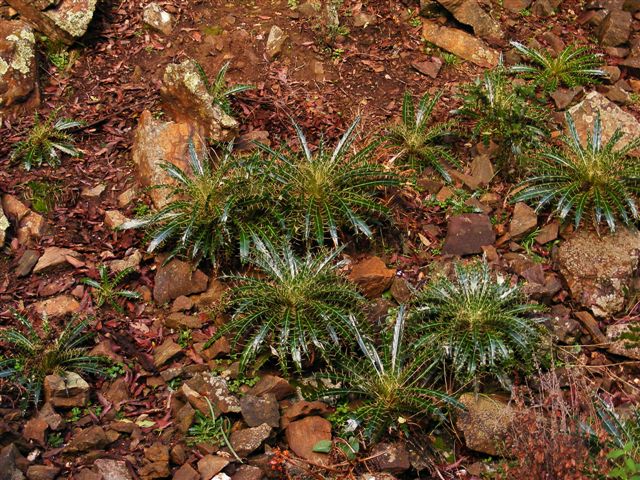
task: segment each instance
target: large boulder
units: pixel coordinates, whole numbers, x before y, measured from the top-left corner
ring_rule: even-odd
[[[441,25],[432,21],[424,20],[422,33],[425,40],[434,44],[442,49],[452,53],[481,67],[488,68],[494,67],[498,64],[500,56],[499,52],[491,48],[484,42],[480,39],[461,30]]]
[[[25,19],[45,34],[50,40],[62,42],[69,45],[73,43],[85,34],[93,17],[97,0],[61,0],[57,1],[9,0],[5,1],[12,7]]]
[[[557,260],[561,273],[565,278],[575,301],[592,310],[595,315],[601,317],[608,317],[621,311],[625,304],[625,294],[632,285],[638,267],[640,255],[640,232],[626,229],[621,229],[617,232],[604,236],[599,236],[593,232],[581,230],[560,245],[557,254]]]
[[[35,107],[39,102],[39,94],[37,86],[37,70],[35,50],[35,39],[32,29],[21,21],[6,21],[0,19],[0,112],[14,110],[23,103],[26,107]]]
[[[634,138],[640,135],[640,123],[630,114],[626,112],[613,102],[609,100],[603,95],[595,91],[586,94],[585,99],[568,110],[573,118],[579,137],[586,143],[587,134],[593,133],[593,126],[598,112],[600,113],[602,124],[602,138],[603,142],[607,142],[618,128],[625,134],[617,144],[619,148],[625,145]]]
[[[161,94],[164,109],[176,122],[185,122],[194,126],[206,137],[215,141],[226,141],[233,137],[238,127],[237,121],[222,110],[218,105],[214,103],[214,99],[207,89],[196,62],[192,60],[186,60],[179,64],[170,64],[166,67]]]
[[[481,8],[479,4],[476,0],[438,0],[438,2],[450,12],[459,22],[472,27],[475,34],[481,37],[488,37],[501,38],[503,35],[500,24]]]
[[[139,184],[143,187],[156,187],[160,185],[171,185],[175,183],[161,166],[164,162],[174,164],[186,172],[190,172],[189,163],[189,143],[193,142],[197,155],[204,155],[205,145],[195,127],[188,123],[167,122],[154,119],[151,112],[145,110],[140,117],[139,123],[134,138],[132,149],[133,162],[136,168],[136,177]],[[149,194],[155,207],[159,209],[167,205],[171,198],[167,189],[159,188],[153,188],[149,190]]]

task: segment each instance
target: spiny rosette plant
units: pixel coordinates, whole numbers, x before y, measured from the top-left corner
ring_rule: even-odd
[[[601,119],[598,112],[594,121],[592,133],[587,134],[586,143],[581,141],[572,117],[567,111],[566,118],[569,135],[563,137],[564,148],[560,151],[549,149],[539,154],[533,166],[533,176],[525,180],[521,185],[522,189],[514,196],[514,201],[534,202],[538,211],[552,205],[555,214],[563,221],[572,217],[575,228],[579,227],[585,217],[590,217],[597,229],[604,220],[611,231],[615,230],[617,220],[621,221],[624,225],[630,225],[639,219],[637,200],[640,193],[640,160],[632,152],[640,147],[640,137],[633,138],[624,145],[618,145],[624,134],[619,129],[604,143]]]
[[[599,68],[604,64],[601,57],[591,52],[589,48],[583,46],[569,45],[561,52],[554,56],[547,52],[528,47],[513,40],[511,44],[530,64],[516,65],[510,68],[511,72],[520,73],[524,77],[532,80],[534,84],[549,92],[554,91],[561,85],[571,88],[596,82],[598,77],[605,77],[605,71]]]
[[[254,89],[256,86],[245,84],[236,84],[229,86],[226,80],[226,75],[230,66],[230,62],[226,62],[220,69],[211,83],[206,73],[200,64],[195,64],[208,92],[213,97],[213,103],[219,106],[227,114],[232,114],[232,110],[230,100],[232,96],[245,91]]]
[[[281,370],[287,373],[292,362],[297,370],[301,370],[305,361],[311,363],[317,357],[328,358],[329,354],[343,342],[349,342],[351,338],[349,315],[361,316],[361,310],[364,300],[354,285],[339,275],[337,269],[343,264],[336,262],[340,249],[329,252],[308,253],[303,257],[296,255],[288,243],[276,244],[266,237],[253,236],[255,247],[249,261],[251,266],[259,269],[259,274],[233,276],[228,278],[236,283],[230,294],[231,320],[221,328],[209,343],[227,334],[233,334],[233,342],[236,346],[242,341],[243,349],[239,359],[242,371],[261,352],[270,351],[277,357]]]
[[[332,370],[325,376],[334,384],[339,384],[339,387],[321,390],[321,395],[328,397],[354,397],[358,399],[357,407],[353,413],[354,419],[363,426],[366,436],[376,439],[392,430],[403,430],[416,421],[431,416],[442,416],[442,408],[447,406],[458,407],[459,403],[449,395],[428,387],[436,372],[435,363],[422,349],[418,349],[405,341],[404,335],[407,316],[405,307],[401,306],[391,329],[383,333],[381,348],[376,347],[371,341],[363,336],[354,319],[352,330],[361,351],[361,355],[340,353],[332,364]]]
[[[445,165],[459,165],[458,161],[447,146],[443,142],[444,138],[452,133],[455,125],[454,121],[436,122],[431,121],[434,108],[441,97],[441,92],[431,97],[426,93],[420,99],[416,108],[412,94],[407,91],[404,95],[402,109],[402,117],[400,123],[389,126],[384,137],[386,144],[392,151],[394,155],[394,162],[401,164],[408,163],[412,168],[430,166],[436,170],[447,182],[452,181]]]
[[[94,334],[84,332],[90,324],[88,320],[74,320],[67,323],[58,337],[44,316],[40,333],[26,316],[16,313],[15,316],[22,328],[10,328],[0,331],[0,340],[9,346],[10,356],[0,360],[0,378],[7,378],[25,389],[27,399],[38,405],[44,380],[47,375],[57,374],[61,375],[68,372],[104,375],[109,362],[106,357],[91,355],[86,344]]]
[[[546,125],[548,118],[547,110],[537,103],[532,92],[522,85],[515,84],[507,74],[505,67],[501,63],[496,68],[486,71],[482,77],[465,86],[462,98],[462,106],[454,112],[475,121],[472,134],[487,144],[492,141],[499,145],[498,166],[508,174],[518,173],[528,153],[537,149],[546,135]]]
[[[167,205],[141,218],[126,222],[119,228],[124,229],[146,228],[150,239],[148,251],[152,252],[166,244],[172,245],[169,259],[177,255],[186,255],[197,263],[205,258],[216,264],[220,259],[228,258],[237,249],[243,259],[247,256],[250,242],[250,235],[256,225],[269,220],[265,175],[256,170],[255,158],[241,158],[234,155],[231,144],[226,145],[222,154],[215,161],[207,156],[203,159],[196,151],[194,144],[189,144],[190,173],[186,172],[174,164],[164,162],[161,166],[175,183],[161,186],[171,199]]]
[[[120,298],[135,300],[141,299],[141,294],[134,291],[118,288],[121,283],[132,273],[136,270],[132,267],[126,268],[114,274],[110,274],[109,269],[107,265],[100,265],[98,268],[99,281],[92,278],[83,278],[81,282],[93,288],[92,292],[96,307],[101,308],[106,302],[119,312],[123,312],[124,310],[117,300]]]
[[[63,118],[58,119],[59,108],[49,114],[46,119],[41,120],[38,114],[35,115],[34,124],[25,139],[16,143],[10,156],[12,161],[22,161],[24,168],[29,171],[32,167],[40,167],[44,162],[53,167],[60,166],[60,153],[66,154],[76,158],[82,154],[74,145],[74,139],[69,130],[82,126],[82,122]]]
[[[298,124],[293,122],[302,151],[295,152],[290,149],[278,152],[263,144],[259,146],[271,155],[274,163],[272,176],[280,185],[281,211],[289,228],[296,237],[322,246],[329,237],[336,247],[339,243],[339,233],[348,227],[356,234],[363,234],[368,237],[373,236],[369,220],[387,216],[388,210],[377,197],[382,188],[398,185],[398,179],[393,173],[370,161],[373,153],[377,146],[375,142],[357,151],[351,150],[356,134],[356,129],[360,121],[358,116],[347,130],[331,152],[322,141],[316,151],[312,152],[305,136]]]
[[[495,377],[505,386],[509,384],[509,374],[520,365],[530,365],[535,351],[540,348],[541,341],[540,318],[532,314],[541,310],[539,305],[528,303],[520,285],[511,285],[501,277],[493,279],[487,261],[482,261],[465,265],[455,264],[453,279],[449,279],[446,275],[439,275],[417,294],[411,319],[417,338],[416,345],[429,351],[431,356],[443,369],[445,377],[453,379],[456,384],[463,385],[473,381],[476,386],[483,377]]]

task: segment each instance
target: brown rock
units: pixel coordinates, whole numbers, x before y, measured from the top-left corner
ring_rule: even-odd
[[[59,407],[68,408],[85,406],[88,402],[90,387],[88,383],[79,375],[73,372],[67,372],[63,375],[49,375],[44,378],[44,394],[45,402],[49,403],[54,407]]]
[[[96,425],[79,431],[75,433],[68,445],[64,449],[65,453],[70,453],[85,452],[94,449],[100,449],[106,447],[109,443],[108,438],[103,428]]]
[[[312,416],[290,423],[286,429],[286,436],[287,442],[290,448],[297,456],[320,465],[328,465],[330,461],[328,454],[313,452],[314,447],[320,440],[332,440],[331,429],[331,423],[327,420],[318,416]]]
[[[237,468],[233,475],[231,476],[231,480],[262,480],[265,476],[262,470],[256,466],[248,465],[242,465]]]
[[[428,41],[443,49],[452,53],[481,67],[489,68],[497,65],[499,60],[499,53],[495,50],[490,48],[481,40],[461,30],[440,25],[439,24],[428,20],[423,20],[423,37]]]
[[[173,476],[173,480],[200,480],[201,478],[200,474],[190,465],[185,463],[175,472]]]
[[[195,417],[195,411],[193,407],[187,402],[175,415],[176,425],[179,431],[186,434],[188,430],[191,426]]]
[[[73,250],[67,248],[55,247],[47,247],[42,255],[38,260],[33,270],[33,273],[42,273],[63,265],[68,265],[68,258],[78,258],[80,255]]]
[[[109,383],[105,392],[104,393],[105,398],[116,405],[122,403],[130,399],[129,391],[129,387],[127,382],[124,377],[120,377]]]
[[[62,295],[56,297],[38,302],[33,304],[33,308],[36,313],[40,315],[45,315],[52,318],[54,317],[58,317],[76,313],[80,310],[80,303],[74,298],[67,295]]]
[[[533,0],[504,0],[503,5],[504,8],[514,13],[518,13],[528,8],[531,4]]]
[[[155,276],[155,283],[153,291],[154,300],[159,304],[164,304],[180,296],[203,292],[207,289],[208,279],[207,275],[199,270],[193,270],[191,264],[180,260],[175,259],[164,265],[160,265]]]
[[[207,309],[216,306],[223,298],[228,288],[226,285],[217,279],[213,278],[209,283],[207,290],[201,294],[192,296],[193,303],[201,309]]]
[[[260,379],[257,384],[252,387],[249,391],[250,394],[257,396],[261,396],[272,393],[276,396],[277,400],[282,400],[295,393],[295,389],[290,385],[288,381],[280,377],[271,375],[263,375]]]
[[[415,61],[410,64],[416,70],[422,74],[434,79],[437,77],[442,67],[443,62],[439,58],[435,57],[431,60],[419,61]]]
[[[271,29],[267,38],[266,51],[267,57],[271,60],[280,55],[284,46],[287,36],[281,28],[274,24]]]
[[[225,468],[229,464],[229,460],[225,458],[215,455],[206,455],[198,461],[198,470],[203,480],[207,479],[211,479]]]
[[[28,102],[24,106],[28,109],[38,106],[39,96],[37,81],[36,55],[34,34],[31,28],[21,21],[10,21],[0,19],[0,119],[2,113],[17,109],[18,105]]]
[[[510,224],[509,231],[511,238],[518,238],[533,231],[537,225],[537,215],[534,209],[533,209],[523,202],[518,202],[515,206]]]
[[[49,465],[31,465],[27,470],[27,478],[30,480],[53,480],[57,477],[61,470],[60,468],[55,466]]]
[[[447,230],[447,234],[443,248],[443,253],[455,255],[465,255],[482,253],[482,247],[494,244],[496,237],[491,222],[488,216],[484,214],[464,214],[460,215],[452,216],[448,219]]]
[[[391,286],[391,283],[396,273],[395,269],[389,269],[379,257],[375,256],[366,259],[354,265],[348,278],[357,285],[365,297],[370,298],[375,298],[379,296]]]
[[[175,22],[174,16],[164,10],[155,2],[146,5],[143,10],[143,22],[150,27],[166,35],[171,35]]]
[[[580,91],[582,90],[581,87],[576,87],[571,89],[560,88],[555,91],[550,95],[554,101],[557,109],[563,110],[568,107]]]
[[[607,343],[607,338],[602,332],[599,327],[598,323],[595,319],[590,313],[585,311],[575,312],[574,315],[581,323],[585,328],[595,343],[598,344],[603,345]]]
[[[465,393],[458,400],[467,408],[460,412],[456,425],[463,432],[466,445],[469,449],[495,456],[506,440],[509,431],[514,422],[514,411],[502,398],[496,395],[476,395],[472,393]]]
[[[154,119],[150,111],[145,110],[141,115],[134,137],[132,149],[133,162],[136,168],[135,176],[140,186],[144,188],[155,187],[161,185],[174,185],[175,181],[169,177],[165,170],[160,166],[164,163],[172,163],[189,174],[189,142],[193,142],[197,154],[202,157],[206,149],[197,128],[188,123],[165,122]],[[171,199],[166,188],[151,188],[149,194],[155,207],[159,209],[167,205]]]
[[[322,401],[299,401],[294,403],[284,411],[281,422],[281,428],[286,428],[290,423],[303,417],[312,416],[323,416],[330,413],[334,410]]]
[[[554,241],[558,238],[559,224],[556,220],[548,224],[547,224],[540,228],[535,240],[539,245],[543,245],[550,242]]]
[[[257,427],[249,428],[232,432],[230,439],[231,444],[234,450],[239,457],[243,458],[257,450],[270,435],[273,428],[266,424],[263,424]]]
[[[631,33],[632,14],[628,12],[620,10],[613,10],[609,12],[600,25],[597,31],[597,36],[600,44],[606,47],[617,47],[627,42]]]
[[[182,352],[182,348],[170,338],[168,338],[160,345],[155,349],[154,354],[154,365],[158,368],[162,366],[169,360],[175,356],[179,353]]]
[[[28,275],[32,270],[40,257],[40,255],[37,251],[28,249],[23,254],[20,259],[16,268],[15,272],[18,277],[23,277]]]
[[[200,74],[196,63],[192,60],[186,60],[179,64],[171,64],[167,66],[163,79],[163,85],[160,92],[165,111],[177,122],[184,122],[195,126],[197,130],[203,132],[202,138],[206,137],[216,141],[224,141],[232,138],[238,126],[237,121],[222,111],[218,105],[214,103],[212,96],[208,92]]]
[[[408,282],[403,277],[394,276],[391,287],[390,291],[393,299],[400,304],[408,303],[413,294]]]
[[[109,228],[113,230],[117,229],[123,224],[130,220],[119,211],[117,210],[109,210],[105,212],[104,221],[105,225]]]
[[[23,437],[28,440],[32,440],[44,446],[45,444],[45,435],[46,431],[49,427],[47,422],[43,419],[38,417],[34,417],[27,421],[24,426],[23,433]]]
[[[188,315],[181,313],[176,312],[171,314],[165,319],[164,323],[167,328],[176,329],[178,330],[183,329],[197,329],[201,328],[204,324],[204,320],[200,316]]]
[[[274,428],[279,428],[280,415],[278,402],[274,394],[266,394],[260,397],[249,394],[247,394],[241,397],[240,402],[241,411],[243,419],[249,427],[256,427],[264,423]]]
[[[499,23],[495,20],[481,8],[479,3],[475,0],[438,0],[438,2],[452,14],[456,20],[463,24],[471,26],[475,34],[480,37],[487,38],[485,37],[502,38],[503,34]]]
[[[377,444],[372,450],[371,455],[375,457],[373,461],[376,466],[376,470],[393,474],[395,475],[400,474],[408,470],[411,466],[409,454],[403,443],[386,443],[382,442]]]
[[[3,480],[22,480],[25,478],[22,472],[18,467],[18,463],[24,459],[14,444],[10,444],[0,449],[0,477]]]

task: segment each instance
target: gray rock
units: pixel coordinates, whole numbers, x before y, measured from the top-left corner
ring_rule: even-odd
[[[279,404],[274,394],[267,394],[261,397],[254,396],[254,395],[247,394],[241,397],[240,402],[242,416],[246,424],[250,427],[255,427],[264,423],[274,428],[279,428],[280,419]]]
[[[126,462],[122,460],[106,459],[97,459],[94,463],[94,465],[98,471],[102,476],[103,480],[132,480],[132,477],[127,467]]]
[[[0,113],[28,101],[34,108],[39,102],[39,97],[37,89],[37,75],[35,39],[32,29],[21,21],[10,21],[0,19]]]
[[[632,324],[627,323],[625,324],[616,324],[608,326],[606,330],[606,336],[608,341],[607,350],[611,353],[636,360],[640,360],[640,329]]]
[[[438,0],[438,2],[450,12],[459,22],[472,27],[476,35],[480,37],[488,37],[501,38],[503,34],[500,24],[481,8],[479,4],[476,0]]]
[[[282,53],[283,47],[287,38],[287,36],[281,28],[275,25],[271,29],[267,40],[266,49],[266,53],[269,59],[273,59]]]
[[[466,446],[472,450],[494,456],[499,454],[502,447],[513,424],[515,414],[513,410],[504,399],[496,395],[476,395],[472,393],[464,393],[458,400],[467,408],[460,412],[456,424],[464,435]]]
[[[261,426],[236,431],[231,433],[230,441],[233,448],[237,455],[241,457],[245,457],[257,450],[270,435],[273,428],[266,424],[259,425]]]
[[[534,230],[537,225],[537,215],[533,209],[523,202],[518,202],[515,206],[510,224],[509,231],[511,238],[518,238]]]

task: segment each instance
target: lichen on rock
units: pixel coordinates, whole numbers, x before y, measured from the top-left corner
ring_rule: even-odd
[[[92,19],[96,5],[97,0],[68,0],[61,5],[65,8],[58,8],[54,10],[43,13],[52,19],[59,28],[76,38],[80,38],[85,34]]]

